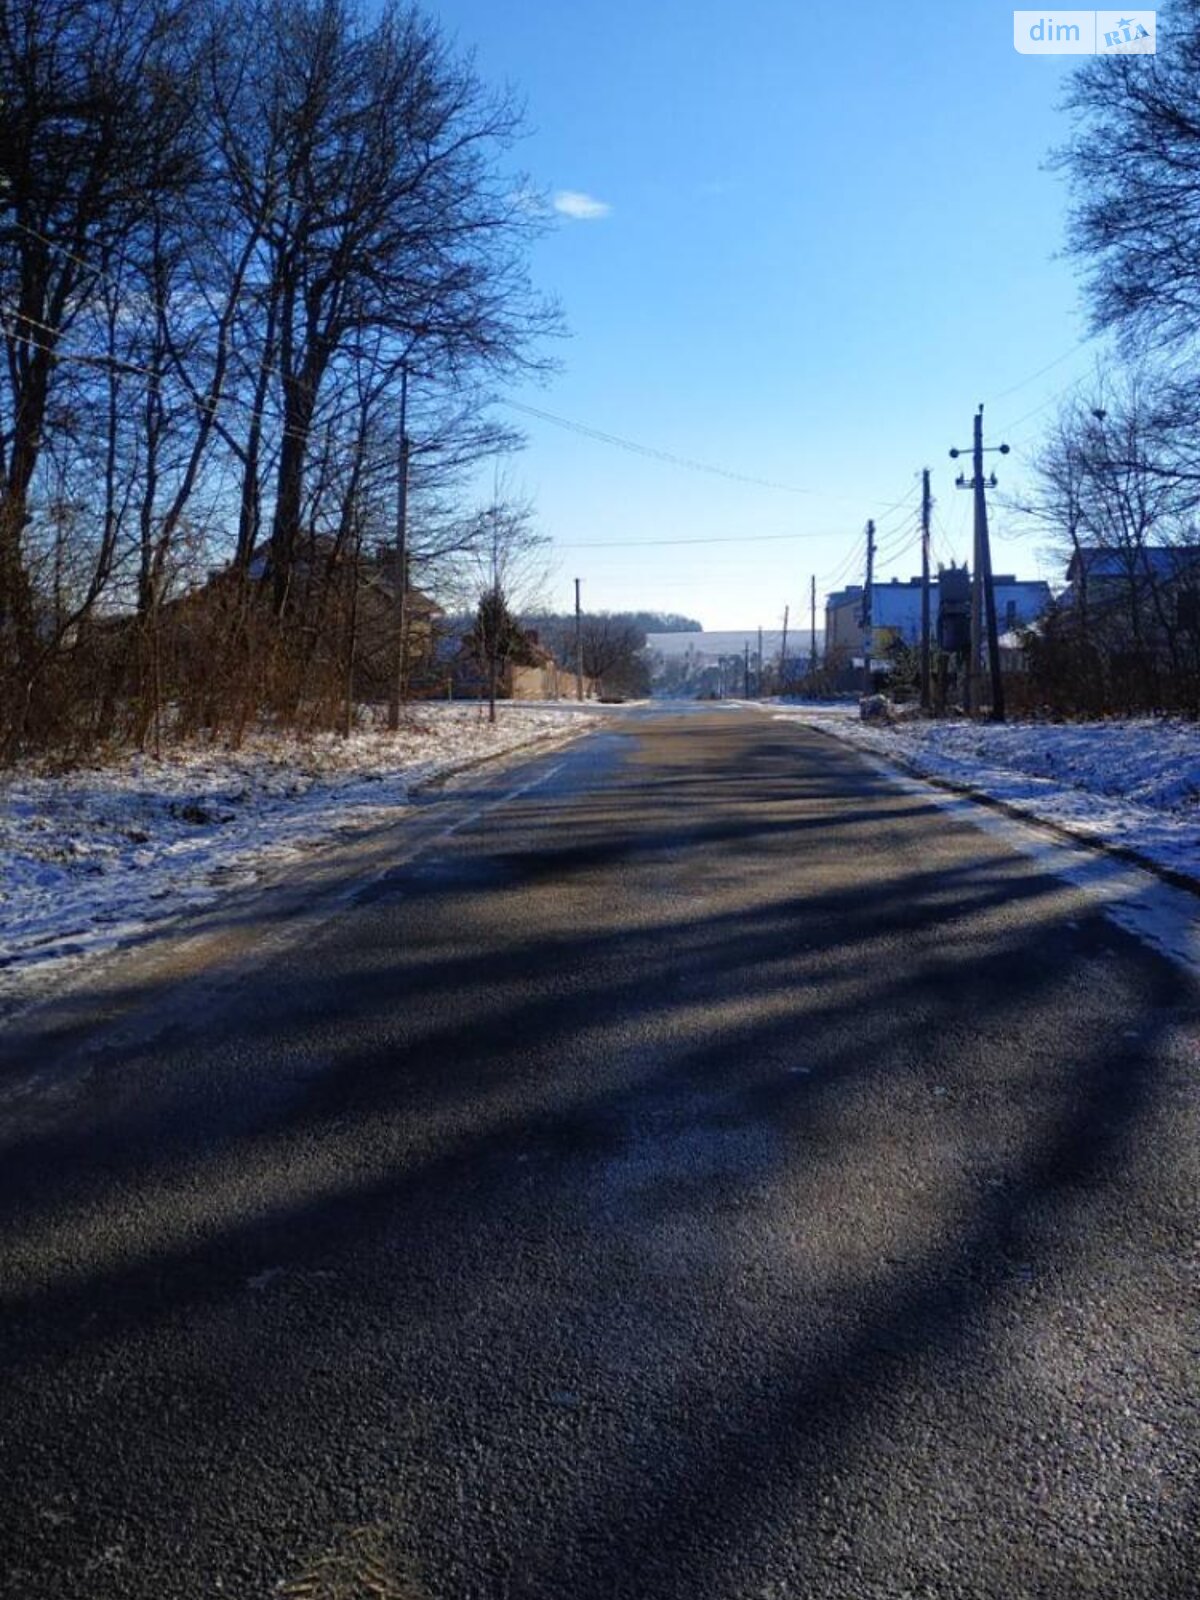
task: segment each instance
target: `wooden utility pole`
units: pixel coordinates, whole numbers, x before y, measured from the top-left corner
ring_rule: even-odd
[[[790,607],[785,605],[780,656],[779,681],[779,691],[781,695],[786,693],[787,653],[788,632]]]
[[[866,529],[866,571],[861,616],[863,635],[863,694],[869,696],[872,688],[871,674],[872,614],[874,559],[876,551],[874,520],[869,520]]]
[[[814,574],[810,581],[810,642],[809,665],[810,679],[814,679],[817,669],[816,632],[816,578]]]
[[[983,408],[980,404],[974,419],[973,476],[970,482],[960,473],[957,487],[972,489],[974,496],[974,552],[971,595],[971,638],[967,677],[966,710],[975,716],[981,708],[980,667],[985,618],[991,695],[990,721],[1005,721],[1003,684],[1000,666],[995,596],[992,574],[987,516],[986,489],[997,484],[995,473],[984,479]],[[1009,454],[1009,446],[1003,443],[991,448],[1002,454]],[[957,459],[962,452],[952,448],[950,456]]]
[[[406,595],[408,580],[407,511],[410,446],[406,426],[408,371],[406,363],[401,366],[400,428],[397,494],[397,568],[395,576],[394,606],[395,610],[396,656],[391,696],[389,701],[388,728],[393,732],[399,730],[401,706],[404,698],[406,669]]]
[[[744,640],[744,698],[749,700],[749,669],[750,647],[748,638]]]
[[[930,469],[923,469],[921,558],[921,635],[920,658],[920,706],[927,713],[931,708],[931,633],[930,580],[930,526],[932,506]]]
[[[982,565],[988,653],[991,687],[991,702],[990,721],[1005,722],[1004,692],[1000,664],[995,588],[993,581],[983,465],[983,408],[981,404],[975,418],[974,446],[975,512],[979,531],[978,542]],[[1007,454],[1007,445],[999,447]]]
[[[581,613],[581,579],[575,578],[575,644],[577,701],[582,704],[584,697],[583,664]]]
[[[982,565],[980,543],[980,528],[976,503],[973,525],[973,539],[971,569],[970,614],[970,638],[964,697],[966,711],[971,715],[977,714],[981,701],[980,668],[982,649]]]
[[[355,675],[358,632],[359,595],[361,576],[361,518],[358,498],[356,493],[351,512],[351,554],[350,591],[348,601],[348,633],[346,654],[345,701],[343,711],[342,734],[348,739],[353,732]]]
[[[757,628],[757,647],[755,681],[756,691],[756,698],[762,699],[763,695],[763,631],[761,625]]]

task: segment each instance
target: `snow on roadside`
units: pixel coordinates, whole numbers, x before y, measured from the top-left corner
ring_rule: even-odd
[[[494,728],[477,706],[422,704],[412,710],[408,727],[396,735],[375,731],[302,740],[265,735],[250,737],[237,752],[201,744],[175,750],[158,762],[145,754],[51,776],[26,768],[0,775],[0,997],[16,991],[31,968],[111,949],[157,919],[213,904],[224,888],[251,883],[266,868],[301,856],[340,836],[399,818],[414,786],[474,761],[592,724],[600,713],[591,706],[502,705]]]
[[[799,707],[775,713],[779,718],[819,728],[885,759],[899,759],[919,772],[974,789],[1095,841],[1132,849],[1158,865],[1200,877],[1200,726],[1188,723],[1142,719],[1078,724],[1012,723],[997,725],[964,722],[909,722],[883,726],[859,722],[856,708]]]

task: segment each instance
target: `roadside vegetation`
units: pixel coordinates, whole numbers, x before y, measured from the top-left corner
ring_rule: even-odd
[[[545,212],[510,160],[521,120],[512,98],[485,85],[427,17],[392,0],[369,10],[348,0],[16,0],[0,9],[0,305],[5,358],[0,367],[0,758],[158,742],[165,730],[239,736],[263,717],[276,727],[338,726],[359,674],[404,685],[410,666],[403,627],[384,630],[363,595],[432,586],[474,550],[487,520],[463,500],[464,473],[516,441],[487,411],[500,384],[533,368],[558,317],[530,285],[525,255]],[[397,519],[412,535],[397,554]]]
[[[1039,521],[1072,575],[1068,591],[1028,641],[1031,700],[1055,712],[1089,715],[1169,710],[1200,716],[1200,393],[1194,357],[1200,333],[1200,126],[1194,114],[1200,83],[1200,2],[1176,0],[1163,14],[1169,45],[1156,55],[1091,57],[1074,74],[1067,104],[1072,133],[1054,159],[1070,188],[1069,248],[1085,273],[1093,333],[1111,336],[1116,364],[1066,395],[1035,457],[1036,492],[1026,511]]]

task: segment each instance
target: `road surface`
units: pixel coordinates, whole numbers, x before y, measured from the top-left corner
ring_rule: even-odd
[[[1189,977],[1106,919],[1083,893],[827,738],[742,709],[631,716],[520,771],[474,777],[394,833],[395,865],[342,891],[334,911],[275,926],[218,973],[168,974],[131,957],[56,1035],[35,1015],[9,1024],[0,1093],[0,1594],[30,1600],[385,1596],[385,1600],[875,1600],[924,1597],[1168,1600],[1200,1594],[1198,991]]]

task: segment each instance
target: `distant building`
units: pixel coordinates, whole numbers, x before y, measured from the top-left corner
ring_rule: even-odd
[[[890,646],[900,642],[913,648],[921,643],[921,578],[915,577],[905,581],[895,578],[872,585],[870,652],[873,658],[884,659]],[[853,585],[826,596],[826,665],[847,665],[863,654],[863,585]],[[965,568],[943,568],[930,584],[931,634],[935,642],[951,652],[966,647],[968,640],[962,636],[964,600],[969,605],[969,579]],[[1052,599],[1048,584],[1041,580],[1021,580],[1011,575],[997,575],[993,579],[999,633],[1010,633],[1033,622],[1044,612]]]
[[[574,667],[558,662],[551,651],[542,644],[537,629],[522,629],[523,643],[519,651],[502,665],[497,677],[496,690],[499,699],[534,701],[575,700],[578,690],[578,681]],[[444,684],[453,698],[477,699],[486,697],[488,686],[487,666],[471,648],[469,639],[470,619],[459,618],[457,626],[447,627],[439,641],[438,654]],[[584,699],[595,699],[600,691],[596,681],[585,674],[583,678]]]
[[[1162,695],[1178,694],[1180,685],[1200,678],[1200,544],[1185,546],[1084,547],[1074,555],[1068,568],[1068,586],[1059,596],[1052,632],[1058,645],[1081,644],[1096,681],[1106,686],[1104,694],[1128,706],[1161,704]],[[1188,706],[1195,706],[1198,690],[1186,691]]]
[[[365,702],[385,702],[394,688],[398,654],[396,593],[399,571],[395,547],[382,544],[370,549],[358,549],[321,534],[309,533],[300,541],[295,560],[289,601],[297,618],[311,620],[314,634],[337,638],[353,625],[353,695]],[[269,546],[265,541],[255,548],[244,571],[233,565],[211,571],[205,584],[172,602],[171,610],[181,623],[195,624],[224,610],[237,614],[244,604],[244,584],[261,587],[269,575]],[[433,658],[436,628],[443,614],[436,601],[408,581],[405,586],[405,675],[410,687],[429,671]]]
[[[1102,604],[1120,597],[1148,597],[1159,591],[1194,592],[1200,572],[1200,549],[1195,546],[1143,546],[1126,548],[1083,547],[1074,554],[1067,570],[1068,586],[1059,597],[1060,606],[1071,608],[1086,602]]]

